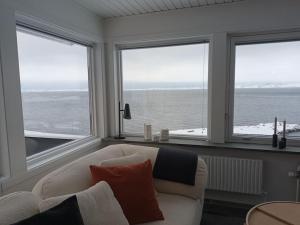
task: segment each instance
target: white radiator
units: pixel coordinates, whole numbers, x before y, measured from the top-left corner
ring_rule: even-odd
[[[244,159],[227,157],[207,156],[202,156],[207,165],[208,171],[208,184],[207,189],[241,193],[254,194],[263,194],[262,185],[262,178],[263,162],[262,160]]]

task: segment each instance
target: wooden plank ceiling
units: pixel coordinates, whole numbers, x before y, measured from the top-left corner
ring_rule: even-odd
[[[108,18],[126,16],[142,14],[179,9],[188,8],[198,7],[211,5],[222,4],[226,4],[240,1],[244,0],[73,0],[75,1],[83,6],[96,13],[100,16],[104,18]]]

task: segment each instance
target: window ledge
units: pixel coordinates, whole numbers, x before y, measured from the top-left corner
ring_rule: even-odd
[[[211,143],[207,141],[201,140],[176,139],[174,138],[169,139],[169,141],[163,141],[157,142],[149,141],[145,141],[143,137],[127,137],[124,139],[119,140],[112,137],[108,137],[101,140],[104,142],[117,143],[131,143],[151,145],[155,146],[166,145],[192,146],[199,147],[214,148],[218,148],[226,150],[227,149],[232,149],[252,151],[262,151],[276,153],[292,153],[299,154],[300,152],[300,147],[293,147],[291,146],[284,149],[273,148],[271,145],[262,144],[258,144],[234,143],[223,143],[221,144]]]
[[[101,140],[100,138],[92,137],[88,137],[86,138],[81,140],[75,141],[72,143],[68,143],[64,145],[51,149],[45,151],[29,157],[27,159],[27,170],[31,170],[35,168],[40,167],[52,161],[54,161],[60,158],[73,153],[86,150],[97,146],[100,144]]]

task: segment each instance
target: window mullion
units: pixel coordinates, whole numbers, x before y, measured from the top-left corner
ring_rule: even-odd
[[[217,33],[219,34],[214,34],[210,46],[209,67],[208,92],[209,90],[208,99],[208,138],[210,142],[215,143],[224,143],[225,131],[225,110],[226,82],[227,60],[227,33]]]
[[[235,63],[235,41],[233,38],[231,41],[230,39],[229,52],[228,56],[229,58],[229,66],[227,84],[227,95],[226,108],[227,106],[226,113],[226,134],[226,141],[231,141],[232,139],[233,132],[234,128],[233,129],[234,111],[234,90],[235,86],[234,83]]]

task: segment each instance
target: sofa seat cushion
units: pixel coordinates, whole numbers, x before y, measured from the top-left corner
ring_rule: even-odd
[[[200,223],[202,211],[202,205],[199,199],[197,200],[187,197],[179,195],[167,194],[162,193],[158,193],[157,197],[158,203],[159,201],[159,206],[164,216],[165,220],[156,221],[148,223],[144,223],[140,225],[199,225]]]
[[[37,196],[36,196],[30,192],[16,192],[4,196],[0,198],[0,224],[3,225],[9,225],[20,221],[28,218],[34,215],[39,213],[39,203],[38,205],[39,200]]]

